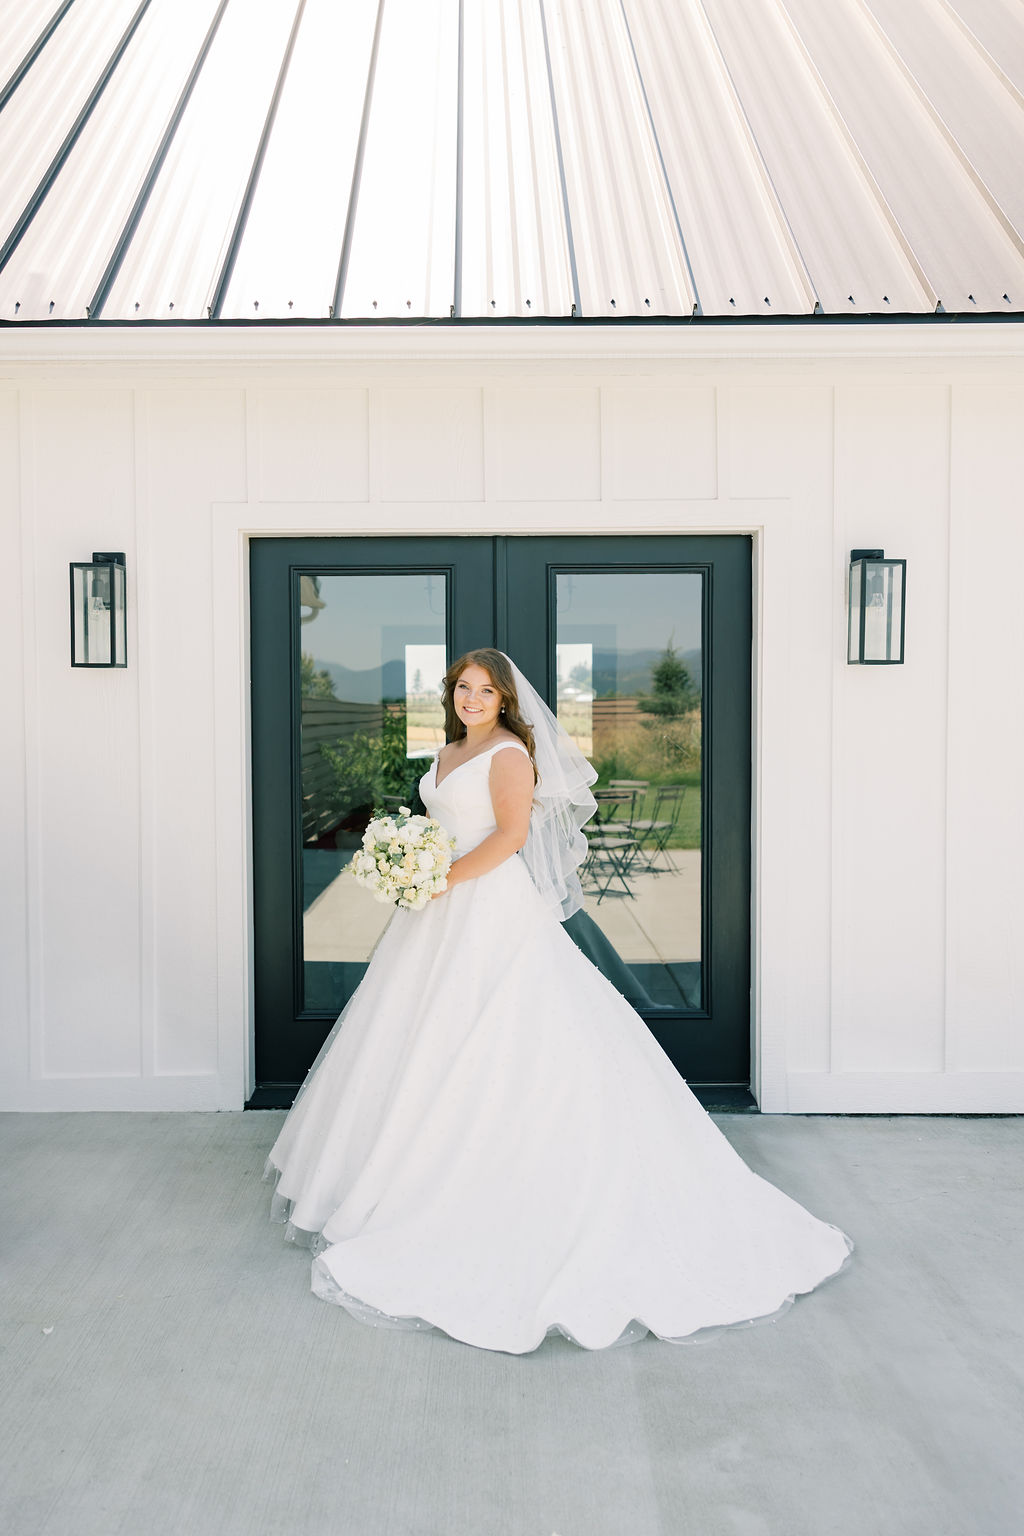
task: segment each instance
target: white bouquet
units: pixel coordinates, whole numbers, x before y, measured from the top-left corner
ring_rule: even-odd
[[[407,807],[401,807],[397,815],[375,815],[368,824],[362,839],[362,846],[347,866],[358,882],[372,891],[376,900],[416,910],[422,909],[433,895],[445,890],[455,844],[435,818],[412,814]]]

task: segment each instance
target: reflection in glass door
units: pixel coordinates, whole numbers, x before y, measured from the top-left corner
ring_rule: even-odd
[[[447,649],[447,579],[443,572],[331,574],[296,571],[301,754],[303,1011],[339,1013],[358,984],[373,948],[391,916],[391,909],[367,899],[365,892],[343,873],[375,808],[395,809],[416,799],[418,779],[444,740],[444,715],[440,694]]]
[[[704,576],[700,571],[558,572],[555,577],[555,665],[558,718],[598,770],[596,816],[588,831],[589,853],[582,872],[586,908],[569,924],[572,937],[641,1012],[702,1008],[702,733]]]
[[[598,815],[587,829],[588,855],[581,871],[586,905],[567,925],[570,936],[634,1005],[678,1068],[693,1083],[743,1084],[749,1077],[750,578],[752,549],[746,537],[646,536],[255,539],[250,551],[251,591],[254,960],[257,1093],[252,1105],[287,1104],[359,981],[389,912],[342,874],[374,806],[414,805],[418,781],[444,736],[439,686],[448,659],[490,643],[511,653],[598,769]]]

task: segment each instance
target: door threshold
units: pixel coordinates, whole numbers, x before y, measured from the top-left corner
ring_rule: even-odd
[[[297,1094],[299,1085],[279,1084],[269,1084],[256,1088],[250,1098],[244,1105],[244,1110],[271,1110],[290,1109]]]
[[[691,1084],[689,1088],[705,1110],[718,1113],[758,1113],[758,1106],[747,1084]],[[244,1110],[278,1110],[290,1108],[298,1091],[298,1085],[282,1084],[269,1084],[256,1088],[244,1106]]]
[[[749,1084],[726,1084],[688,1083],[689,1088],[704,1108],[710,1112],[743,1113],[759,1113],[758,1106],[750,1090]]]

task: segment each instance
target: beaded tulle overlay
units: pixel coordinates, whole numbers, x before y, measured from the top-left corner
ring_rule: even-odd
[[[592,1350],[645,1337],[692,1343],[721,1329],[775,1319],[799,1296],[840,1271],[853,1247],[848,1237],[750,1170],[691,1093],[637,1014],[575,946],[538,897],[521,860],[514,857],[479,879],[459,885],[421,912],[397,911],[375,951],[362,984],[329,1037],[271,1151],[268,1172],[277,1180],[272,1212],[291,1238],[312,1248],[312,1288],[317,1296],[378,1327],[436,1328],[465,1343],[512,1353],[530,1352],[554,1332]],[[453,770],[435,789],[433,766],[420,785],[424,800],[466,853],[493,829],[486,753]]]

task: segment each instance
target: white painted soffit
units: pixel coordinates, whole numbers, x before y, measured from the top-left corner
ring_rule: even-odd
[[[317,320],[762,317],[960,314],[1001,316],[1024,312],[1024,5],[1016,0],[623,0],[2,0],[0,7],[0,322]]]

